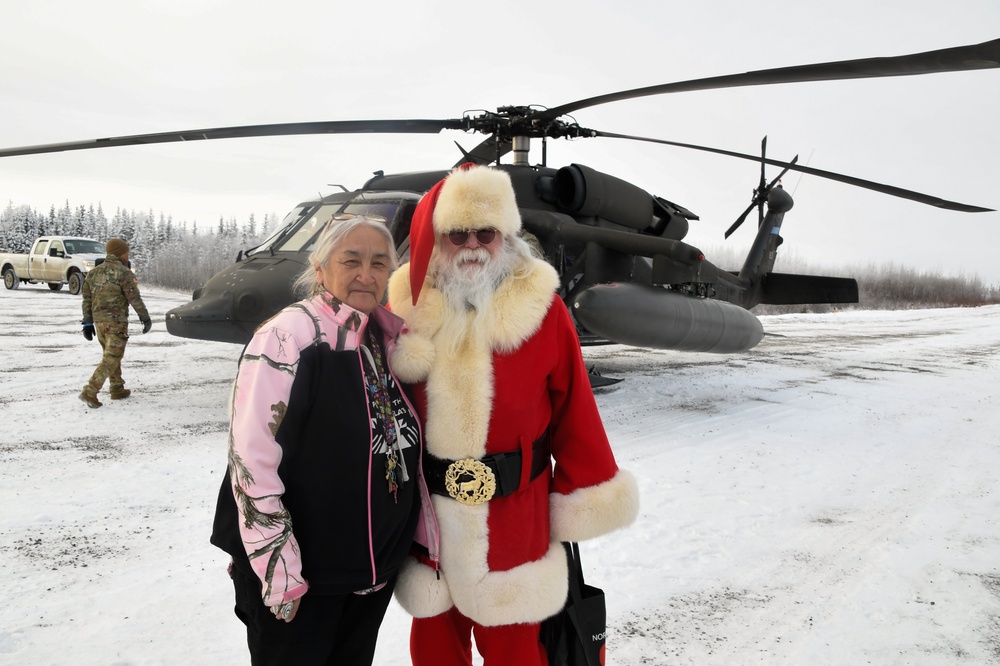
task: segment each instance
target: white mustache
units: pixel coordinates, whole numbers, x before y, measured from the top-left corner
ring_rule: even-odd
[[[482,248],[470,249],[472,248],[465,248],[456,253],[453,261],[455,266],[470,262],[485,264],[489,261],[491,257],[489,253],[486,249]]]

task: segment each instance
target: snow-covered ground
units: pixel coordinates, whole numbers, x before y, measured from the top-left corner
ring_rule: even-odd
[[[609,616],[608,664],[1000,664],[1000,443],[1000,388],[1000,307],[969,309],[764,317],[767,338],[751,353],[723,356],[605,347],[585,350],[589,364],[625,381],[597,397],[620,463],[637,474],[642,490],[642,515],[631,529],[582,545],[587,581],[606,590]],[[133,397],[91,411],[76,397],[99,358],[99,346],[80,336],[79,298],[35,285],[0,292],[0,572],[6,591],[0,610],[0,663],[96,665],[247,664],[243,627],[233,614],[225,556],[208,543],[214,504],[225,462],[228,387],[235,373],[239,346],[174,338],[165,332],[163,314],[189,296],[155,289],[143,291],[156,325],[146,336],[135,325],[123,368]],[[408,617],[393,603],[383,626],[376,664],[407,664]]]

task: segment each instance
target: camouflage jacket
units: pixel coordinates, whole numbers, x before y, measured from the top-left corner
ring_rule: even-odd
[[[103,263],[88,273],[82,288],[83,323],[106,322],[128,323],[128,308],[130,304],[142,321],[150,318],[147,309],[140,295],[135,275],[116,255],[108,254]]]

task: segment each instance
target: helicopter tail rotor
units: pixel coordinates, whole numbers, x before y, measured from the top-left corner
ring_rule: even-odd
[[[759,185],[753,192],[753,197],[750,205],[725,232],[724,237],[727,238],[741,226],[749,214],[756,207],[758,211],[758,228],[764,221],[764,205],[771,190],[797,161],[799,156],[797,155],[791,160],[778,176],[767,184],[765,172],[767,162],[766,153],[767,136],[762,139],[761,150],[761,168]]]

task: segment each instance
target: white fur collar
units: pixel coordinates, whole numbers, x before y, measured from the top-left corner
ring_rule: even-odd
[[[485,455],[494,388],[492,358],[493,352],[512,352],[539,329],[554,298],[558,280],[555,270],[544,261],[531,258],[519,277],[507,280],[497,291],[480,338],[469,336],[456,345],[449,344],[449,322],[443,321],[447,311],[442,293],[428,284],[423,285],[417,306],[413,308],[406,266],[395,273],[389,285],[390,308],[408,322],[409,330],[400,335],[390,361],[393,370],[403,382],[426,382],[427,403],[425,439],[428,453],[444,459],[479,458]]]
[[[547,262],[532,257],[529,265],[519,266],[519,271],[524,277],[508,279],[499,288],[493,300],[493,308],[483,315],[489,318],[484,328],[488,333],[489,351],[511,352],[537,331],[550,306],[559,282],[558,274]],[[410,286],[408,265],[404,265],[394,273],[389,284],[389,297],[390,309],[406,321],[409,331],[402,336],[393,360],[393,368],[404,381],[414,382],[426,379],[434,359],[434,338],[441,328],[447,307],[442,293],[432,285],[429,278],[422,288],[417,306],[413,306]]]

